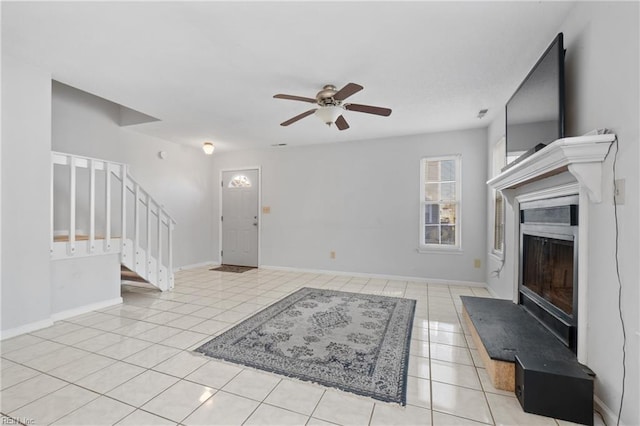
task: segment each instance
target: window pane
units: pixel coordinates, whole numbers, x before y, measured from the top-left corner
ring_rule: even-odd
[[[235,175],[230,181],[228,185],[228,188],[247,188],[252,186],[250,179],[247,176],[243,175]]]
[[[425,204],[425,224],[438,224],[440,221],[440,206],[437,204]]]
[[[440,161],[427,161],[426,173],[426,177],[425,175],[427,181],[440,181]]]
[[[504,208],[503,197],[501,192],[496,192],[495,201],[495,205],[494,238],[494,250],[501,252],[503,247],[504,214]]]
[[[437,246],[439,245],[454,246],[460,245],[456,234],[460,204],[460,183],[457,179],[460,166],[460,158],[454,155],[445,157],[423,159],[421,165],[423,172],[421,179],[421,184],[424,194],[424,198],[421,202],[421,226],[425,235],[420,235],[421,244]]]
[[[440,223],[455,224],[456,222],[456,204],[440,204]]]
[[[440,184],[438,183],[427,183],[425,186],[425,201],[439,201],[440,199],[440,187],[439,189]]]
[[[440,243],[439,236],[439,226],[437,225],[429,225],[425,226],[425,244],[438,244]]]
[[[443,160],[439,163],[441,163],[441,181],[455,181],[456,179],[455,160]]]
[[[451,225],[442,225],[441,228],[441,244],[448,245],[454,245],[455,243],[455,226]]]
[[[455,201],[456,199],[456,185],[455,181],[450,183],[442,183],[441,186],[441,196],[440,200],[445,201]]]

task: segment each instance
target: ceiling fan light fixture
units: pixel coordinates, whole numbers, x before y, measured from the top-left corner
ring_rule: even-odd
[[[215,148],[212,142],[204,142],[202,148],[205,154],[208,155],[212,155],[215,149]]]
[[[321,106],[315,111],[315,115],[321,119],[325,124],[330,125],[335,122],[338,117],[343,114],[343,109],[338,106],[331,105],[327,106]]]

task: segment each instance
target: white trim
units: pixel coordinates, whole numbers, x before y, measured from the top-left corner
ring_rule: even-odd
[[[4,340],[20,335],[28,333],[48,327],[52,326],[54,322],[50,318],[48,319],[34,322],[10,329],[6,330],[2,330],[0,333],[0,340]]]
[[[523,203],[525,202],[542,200],[573,195],[578,195],[580,187],[577,182],[568,183],[560,185],[556,185],[552,187],[530,192],[523,193],[516,196],[518,203]]]
[[[122,297],[115,298],[99,302],[88,304],[80,307],[67,310],[52,314],[50,318],[54,321],[58,321],[77,316],[90,312],[95,311],[123,303]]]
[[[499,299],[504,299],[498,295],[493,289],[492,287],[488,286],[486,286],[487,290],[491,296],[492,298]]]
[[[90,241],[84,240],[76,241],[75,245],[76,249],[75,253],[73,255],[69,255],[67,249],[68,242],[64,241],[53,242],[51,246],[51,261],[93,256],[97,256],[121,252],[121,246],[119,243],[120,238],[112,238],[111,241],[115,241],[117,245],[115,250],[107,249],[105,245],[101,244],[95,246],[93,251],[90,250]],[[68,235],[66,232],[61,235]],[[94,241],[101,241],[99,238]]]
[[[589,217],[588,213],[589,197],[585,189],[581,186],[579,194],[578,223],[578,295],[577,342],[577,357],[578,361],[586,365],[588,362],[588,347],[587,343],[588,331],[588,312],[589,308],[588,297],[588,285],[589,245],[588,241],[589,229]]]
[[[517,237],[519,233],[519,205],[524,202],[541,200],[565,196],[579,195],[578,240],[578,307],[577,330],[578,337],[577,344],[577,358],[580,363],[587,364],[588,346],[588,287],[589,220],[588,211],[590,196],[589,190],[577,182],[574,182],[518,195],[514,197],[508,197],[512,204],[516,229],[514,234],[516,237],[513,245],[514,283],[514,303],[517,303],[518,293],[520,241]]]
[[[174,274],[176,272],[195,269],[201,268],[207,266],[220,266],[220,262],[212,261],[204,261],[206,262],[202,262],[193,264],[185,265],[178,267],[174,268],[173,270]]]
[[[465,251],[458,247],[452,246],[445,246],[441,247],[439,246],[433,247],[429,246],[425,246],[417,248],[416,251],[421,254],[432,254],[455,255],[461,255]]]
[[[261,267],[261,244],[262,222],[262,179],[261,166],[249,166],[245,167],[222,169],[219,170],[219,177],[218,182],[223,182],[222,176],[224,172],[230,172],[246,170],[257,170],[258,174],[258,232],[257,251],[258,249],[257,258],[257,267]],[[222,265],[222,256],[219,255],[222,251],[222,222],[220,219],[222,216],[222,193],[224,188],[220,184],[219,191],[219,211],[217,219],[219,227],[218,234],[219,245],[217,254],[219,259],[218,265]]]
[[[451,154],[449,155],[421,157],[420,161],[419,192],[420,190],[419,201],[419,230],[418,253],[428,253],[451,252],[457,250],[462,252],[462,158],[462,154]],[[455,245],[431,244],[424,244],[424,236],[426,224],[425,221],[425,200],[426,196],[425,191],[425,161],[437,161],[452,160],[456,160],[456,198],[455,203],[456,207],[455,238]]]
[[[587,191],[590,200],[595,203],[601,202],[602,194],[602,165],[611,144],[615,139],[615,134],[604,134],[600,135],[581,136],[559,139],[553,142],[543,149],[528,157],[521,162],[509,168],[486,183],[497,190],[512,189],[568,170]]]
[[[418,282],[426,284],[438,284],[474,287],[488,288],[485,282],[464,281],[456,280],[455,281],[435,278],[405,276],[381,274],[363,273],[356,272],[338,271],[319,269],[312,269],[292,267],[263,265],[259,268],[264,269],[291,272],[308,273],[330,275],[380,279],[405,281],[414,282]]]
[[[618,417],[616,413],[607,406],[598,396],[594,395],[594,404],[602,414],[607,425],[616,425]],[[625,425],[621,421],[620,425]]]

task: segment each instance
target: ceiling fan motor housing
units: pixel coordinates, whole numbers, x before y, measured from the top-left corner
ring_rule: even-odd
[[[334,96],[337,92],[337,88],[332,85],[325,85],[322,90],[317,93],[316,97],[317,103],[321,106],[325,106],[334,105],[336,106],[340,104],[340,101],[334,100]]]

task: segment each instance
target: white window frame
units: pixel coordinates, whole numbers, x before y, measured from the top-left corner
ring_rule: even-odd
[[[491,229],[491,254],[501,259],[504,257],[505,233],[506,202],[503,194],[502,196],[502,222],[500,225],[496,223],[496,206],[498,193],[495,189],[491,189]],[[501,173],[503,167],[508,163],[506,155],[506,140],[504,136],[492,146],[492,156],[491,179]],[[500,250],[496,248],[496,231],[498,226],[502,226],[502,242]]]
[[[424,157],[420,159],[420,194],[419,203],[420,207],[419,232],[419,252],[423,252],[458,253],[462,251],[462,155],[458,154],[451,155]],[[427,161],[443,161],[445,160],[454,160],[456,163],[456,200],[452,203],[456,205],[455,244],[451,245],[445,244],[429,244],[425,243],[425,231],[426,225],[425,221],[426,205],[431,203],[426,203],[426,165]],[[450,201],[446,204],[452,204]]]

